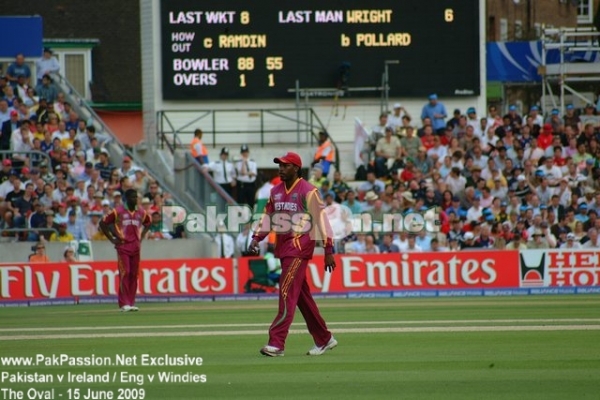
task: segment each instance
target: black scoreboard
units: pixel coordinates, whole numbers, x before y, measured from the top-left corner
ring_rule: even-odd
[[[291,92],[298,80],[301,88],[343,90],[346,95],[379,97],[386,63],[388,72],[389,96],[422,97],[434,92],[443,97],[480,95],[479,0],[221,0],[217,1],[179,0],[161,0],[162,82],[164,100],[225,99],[261,99],[294,98]]]

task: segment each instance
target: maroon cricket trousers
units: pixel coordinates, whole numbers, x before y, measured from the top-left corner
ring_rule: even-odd
[[[269,332],[269,345],[283,350],[285,346],[285,342],[291,325],[293,321],[296,308],[297,305],[306,322],[308,330],[317,346],[325,346],[331,338],[331,333],[328,329],[311,294],[309,286],[306,278],[306,271],[309,260],[291,257],[281,258],[282,272],[280,279],[279,304],[278,313],[271,326]]]
[[[140,253],[132,254],[121,251],[117,251],[119,275],[119,284],[118,303],[119,307],[123,307],[125,305],[133,306],[135,304],[135,300],[138,284],[138,278],[140,258]]]

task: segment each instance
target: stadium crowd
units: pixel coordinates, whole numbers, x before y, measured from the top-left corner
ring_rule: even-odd
[[[502,116],[494,104],[488,107],[486,116],[479,117],[477,109],[455,110],[451,117],[435,94],[422,108],[419,127],[401,104],[396,104],[392,113],[381,114],[362,150],[364,164],[357,172],[358,186],[346,184],[339,171],[328,172],[336,158],[327,134],[322,131],[308,179],[321,191],[329,215],[347,220],[367,213],[375,226],[382,226],[386,215],[422,212],[436,206],[440,220],[439,233],[423,231],[413,234],[405,231],[347,232],[338,241],[338,251],[352,253],[374,253],[468,249],[578,248],[599,246],[600,179],[600,117],[596,106],[588,103],[582,111],[569,104],[563,116],[556,108],[545,117],[537,106],[532,106],[526,115],[520,115],[514,104]],[[160,207],[171,202],[170,197],[146,171],[134,165],[129,157],[114,161],[104,146],[111,138],[99,133],[76,113],[48,74],[53,71],[52,52],[47,48],[39,65],[35,86],[23,56],[19,55],[0,78],[0,160],[0,239],[38,242],[41,249],[45,241],[107,240],[97,226],[101,217],[121,203],[124,191],[134,187],[140,194],[140,205],[153,216],[149,239],[183,238],[186,232],[180,227],[173,232],[163,230]],[[249,148],[243,144],[238,161],[229,162],[229,148],[223,148],[219,160],[209,163],[201,141],[202,131],[197,129],[191,148],[193,155],[228,193],[236,192],[240,202],[263,207],[273,181],[257,187],[257,164],[249,158]],[[247,228],[235,238],[217,239],[227,243],[227,256],[246,253]]]
[[[170,239],[185,236],[184,231],[166,232],[162,226],[160,207],[171,202],[170,194],[162,191],[155,179],[141,168],[134,165],[131,158],[126,156],[121,160],[112,160],[105,146],[112,138],[97,132],[92,124],[80,117],[65,99],[65,95],[53,82],[50,72],[55,72],[51,49],[44,49],[44,56],[37,64],[38,79],[32,83],[31,71],[21,54],[0,77],[0,159],[2,163],[0,171],[0,241],[36,241],[36,255],[43,261],[44,242],[55,241],[69,243],[74,240],[107,240],[98,227],[100,219],[123,201],[124,192],[132,187],[140,193],[140,205],[152,215],[153,225],[147,236],[151,239]],[[66,259],[71,256],[67,247],[64,255]]]
[[[393,113],[381,113],[378,123],[372,127],[361,153],[364,164],[358,168],[354,182],[346,182],[339,171],[327,174],[332,158],[323,156],[323,149],[329,147],[327,134],[322,132],[308,180],[319,189],[337,240],[337,251],[348,253],[379,253],[497,249],[595,248],[600,246],[600,180],[600,114],[600,105],[587,104],[582,112],[569,103],[563,116],[556,108],[544,119],[538,106],[533,106],[526,115],[520,115],[514,105],[509,106],[507,114],[502,116],[494,105],[489,106],[486,116],[479,118],[475,108],[468,108],[465,114],[456,109],[451,119],[436,95],[431,95],[421,111],[419,128],[414,125],[411,115],[399,104],[395,104]],[[263,205],[274,182],[265,182],[257,193],[257,201]],[[407,222],[409,213],[419,213],[424,217],[416,226]],[[243,253],[247,233],[241,232],[236,242],[239,251]],[[440,220],[437,228],[428,231],[426,227],[435,225],[435,220]],[[426,211],[435,209],[437,217]]]
[[[329,213],[369,214],[374,226],[382,226],[386,214],[422,212],[436,206],[440,219],[439,233],[427,232],[424,228],[412,235],[406,225],[403,232],[389,232],[384,228],[379,232],[353,233],[341,240],[341,250],[350,253],[380,253],[414,251],[453,251],[459,249],[498,249],[595,248],[599,246],[600,179],[600,117],[596,106],[588,103],[581,113],[569,104],[564,115],[554,108],[545,119],[536,105],[525,115],[520,115],[514,105],[509,106],[507,115],[500,115],[495,105],[489,105],[486,116],[479,117],[476,108],[467,109],[465,115],[457,108],[450,119],[436,95],[431,95],[422,110],[420,127],[414,126],[411,116],[398,104],[394,104],[394,112],[381,114],[377,125],[373,127],[362,151],[364,164],[357,172],[357,178],[364,173],[364,182],[353,188],[343,181],[338,171],[330,182],[319,169],[313,171],[311,181],[318,187],[330,208]]]

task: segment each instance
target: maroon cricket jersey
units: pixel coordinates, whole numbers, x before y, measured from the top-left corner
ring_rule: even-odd
[[[283,181],[271,189],[271,193],[265,208],[265,215],[262,219],[253,238],[260,242],[272,231],[276,233],[275,254],[277,258],[291,257],[306,259],[312,258],[317,240],[325,240],[325,252],[328,254],[333,252],[332,231],[328,220],[324,213],[325,205],[320,196],[318,189],[304,179],[299,178],[288,191]]]
[[[141,246],[141,236],[143,228],[151,224],[151,220],[147,212],[141,208],[134,211],[129,211],[123,206],[118,206],[105,216],[103,220],[105,224],[109,225],[114,223],[117,236],[123,240],[123,244],[116,245],[117,251],[129,254],[135,254],[140,252]]]

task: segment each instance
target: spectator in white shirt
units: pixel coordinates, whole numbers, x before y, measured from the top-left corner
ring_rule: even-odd
[[[92,199],[88,197],[88,191],[86,190],[85,181],[84,179],[77,179],[76,184],[73,195],[79,199],[82,200],[91,201]],[[90,191],[93,197],[93,187]]]
[[[251,224],[246,224],[242,230],[238,235],[236,239],[236,248],[238,249],[239,253],[245,256],[250,243],[252,241]]]
[[[484,186],[481,191],[482,193],[480,200],[480,206],[483,208],[487,208],[491,207],[494,199],[494,196],[491,195],[491,193],[490,189],[486,186]]]
[[[11,138],[11,150],[14,151],[13,158],[23,161],[27,159],[28,155],[20,152],[28,152],[32,150],[33,146],[31,133],[29,129],[29,125],[28,121],[24,121],[19,129],[19,130],[13,132]]]
[[[408,252],[422,252],[423,250],[416,242],[416,237],[414,234],[410,234],[409,236],[408,234],[408,243],[407,247],[405,251]]]
[[[408,234],[406,231],[402,230],[403,231],[399,232],[398,237],[394,239],[392,243],[397,246],[400,251],[401,252],[405,252],[408,247]]]
[[[468,209],[466,219],[467,222],[471,222],[474,221],[479,222],[480,218],[481,218],[483,209],[482,208],[480,204],[480,197],[476,195],[473,199],[473,205]]]
[[[495,131],[491,129],[490,129],[486,131],[486,133],[482,139],[481,144],[483,148],[484,152],[488,153],[495,149],[498,143],[499,139],[499,137],[495,135]]]
[[[543,126],[544,120],[543,121],[543,116],[539,114],[539,107],[537,106],[533,106],[530,108],[530,112],[528,116],[528,117],[532,118],[533,123],[534,125]]]
[[[447,153],[447,148],[446,146],[441,144],[441,142],[440,137],[436,135],[434,138],[434,146],[427,151],[427,155],[435,162],[442,160],[446,157]]]
[[[66,128],[66,125],[64,121],[60,121],[59,123],[58,121],[58,129],[54,132],[52,134],[52,139],[58,138],[62,141],[61,142],[65,139],[69,139],[70,137],[69,133]]]
[[[12,192],[13,191],[15,187],[14,182],[19,179],[18,178],[18,172],[15,170],[10,170],[8,180],[6,180],[2,183],[0,185],[0,203],[2,203],[5,199],[8,193]]]
[[[467,109],[467,125],[472,127],[475,135],[476,136],[481,139],[483,137],[483,133],[481,129],[481,126],[480,121],[477,117],[476,109],[473,107],[471,107]]]
[[[217,247],[217,257],[224,258],[232,258],[235,253],[235,243],[233,238],[227,233],[225,233],[225,225],[221,224],[218,229],[219,231],[216,236],[215,240]]]
[[[41,84],[43,76],[47,74],[58,73],[60,69],[60,65],[56,57],[54,57],[51,49],[46,47],[44,49],[42,58],[36,62],[37,76],[38,84]]]
[[[563,249],[573,249],[573,250],[582,248],[582,246],[578,240],[577,239],[574,233],[568,233],[566,242],[561,245],[560,248]]]
[[[364,253],[367,254],[379,254],[380,252],[379,248],[375,243],[375,239],[373,235],[371,234],[367,234],[365,238],[365,249]]]
[[[395,103],[393,107],[393,113],[388,117],[387,124],[392,128],[394,133],[398,133],[399,129],[403,126],[402,119],[405,115],[409,115],[404,108],[401,103]]]
[[[478,166],[482,169],[486,168],[488,161],[488,156],[484,155],[480,146],[476,145],[477,146],[474,146],[472,150],[473,156],[473,165],[477,165]]]
[[[542,148],[538,146],[537,139],[533,138],[532,138],[530,143],[530,147],[526,148],[524,152],[524,158],[527,159],[537,162],[539,160],[543,157],[545,152]]]
[[[549,182],[546,176],[545,176],[541,178],[541,180],[540,184],[536,189],[536,193],[539,198],[541,203],[546,205],[550,204],[550,202],[551,198],[554,193],[554,191],[549,186]]]
[[[583,243],[582,248],[591,248],[595,249],[600,248],[600,235],[598,235],[598,230],[595,228],[590,228],[588,231],[586,238],[587,240]]]
[[[545,177],[548,178],[549,184],[552,186],[558,184],[563,175],[560,167],[554,165],[554,157],[547,157],[544,161],[543,165],[537,170],[543,171]]]
[[[133,165],[133,161],[132,160],[129,156],[125,156],[122,162],[122,166],[119,171],[121,177],[129,177],[132,181],[135,180],[135,173],[139,168]]]
[[[348,254],[363,254],[366,252],[366,248],[365,235],[360,233],[356,235],[356,240],[348,243],[345,246],[345,253]]]
[[[450,174],[446,177],[445,182],[448,190],[449,190],[455,195],[459,195],[464,192],[467,182],[465,177],[461,175],[461,170],[457,167],[452,167]]]
[[[559,204],[564,207],[568,207],[571,202],[571,190],[569,187],[569,181],[567,177],[565,177],[560,180],[559,187],[554,189],[554,195],[557,195],[559,198]]]

